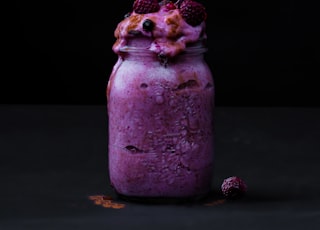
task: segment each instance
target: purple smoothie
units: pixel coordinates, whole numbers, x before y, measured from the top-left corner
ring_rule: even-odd
[[[134,13],[119,23],[115,33],[117,40],[113,47],[114,52],[120,57],[114,67],[108,83],[107,93],[109,128],[108,158],[110,182],[117,193],[131,197],[163,197],[180,198],[201,196],[207,194],[211,188],[213,161],[213,128],[214,86],[211,72],[203,58],[203,54],[206,50],[203,43],[206,39],[204,22],[197,26],[189,26],[180,15],[178,9],[168,10],[162,5],[158,12],[143,14]],[[156,25],[151,34],[144,31],[142,25],[146,18],[152,20]]]

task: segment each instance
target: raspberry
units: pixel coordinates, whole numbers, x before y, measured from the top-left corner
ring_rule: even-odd
[[[206,9],[205,8],[201,3],[191,0],[184,0],[181,4],[179,9],[182,17],[188,24],[192,26],[196,26],[202,23],[207,17]]]
[[[221,188],[223,195],[227,198],[232,199],[239,198],[245,194],[247,190],[247,186],[243,179],[240,178],[236,176],[231,176],[233,177],[226,178],[223,182],[221,186]]]
[[[176,9],[176,5],[172,2],[171,1],[167,3],[166,4],[165,6],[167,10],[172,10]]]
[[[156,12],[160,9],[160,5],[159,5],[157,0],[135,0],[133,4],[133,8],[134,12],[138,13],[139,14],[144,14],[149,13]]]

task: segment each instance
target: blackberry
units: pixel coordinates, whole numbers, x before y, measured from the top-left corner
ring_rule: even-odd
[[[143,23],[143,30],[147,31],[148,32],[152,31],[154,27],[154,22],[152,20],[148,19],[146,19]]]

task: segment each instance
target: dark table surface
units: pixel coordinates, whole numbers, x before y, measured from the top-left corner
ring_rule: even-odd
[[[105,106],[55,105],[0,105],[0,229],[121,229],[275,229],[320,229],[320,108],[242,107],[217,107],[215,117],[215,165],[212,186],[213,195],[202,201],[178,204],[149,204],[126,202],[115,196],[109,185],[107,167],[107,123]],[[244,178],[248,186],[248,192],[241,200],[225,200],[219,194],[222,179],[234,175]],[[102,196],[111,197],[101,203],[97,199]]]

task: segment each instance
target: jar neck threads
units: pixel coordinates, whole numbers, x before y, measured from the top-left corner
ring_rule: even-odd
[[[195,44],[193,45],[185,48],[183,51],[172,57],[166,55],[161,53],[157,53],[145,48],[130,46],[125,46],[120,49],[120,52],[119,57],[120,57],[124,60],[142,60],[159,61],[161,65],[165,66],[166,68],[169,63],[175,63],[179,62],[186,61],[189,59],[193,59],[194,61],[198,60],[202,60],[204,53],[206,53],[208,49],[203,45],[199,44]]]

